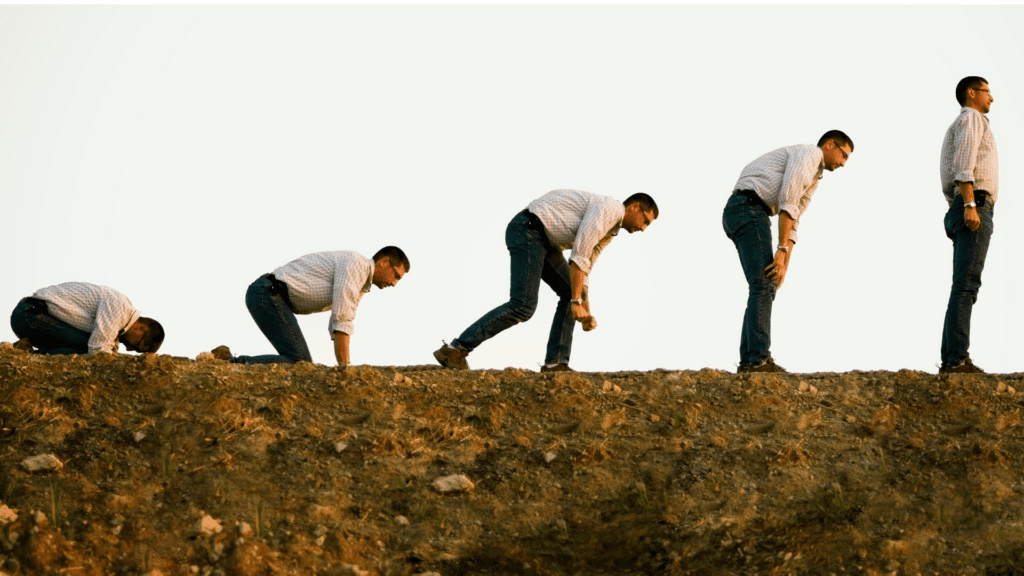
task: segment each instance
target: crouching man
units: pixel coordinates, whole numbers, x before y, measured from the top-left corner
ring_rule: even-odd
[[[356,309],[363,295],[369,292],[372,285],[382,289],[396,285],[410,268],[409,260],[402,250],[392,245],[377,251],[372,260],[354,251],[330,251],[307,254],[261,276],[249,286],[246,296],[246,305],[256,323],[277,351],[277,355],[245,356],[233,357],[227,347],[221,346],[212,351],[215,357],[245,364],[292,363],[302,360],[312,362],[312,357],[295,316],[331,310],[328,328],[334,344],[334,352],[339,366],[343,367],[350,363],[349,344],[353,332]]]
[[[37,290],[33,295],[22,299],[11,314],[11,327],[19,339],[15,347],[44,354],[78,354],[117,353],[120,342],[129,351],[144,353],[156,353],[164,340],[164,331],[160,323],[155,320],[141,316],[126,296],[109,287],[82,282],[68,282]]]

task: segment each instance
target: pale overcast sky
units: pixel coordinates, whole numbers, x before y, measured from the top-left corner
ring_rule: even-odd
[[[600,324],[595,332],[576,331],[571,366],[586,371],[717,368],[735,371],[746,288],[734,247],[721,230],[721,212],[742,167],[763,152],[791,144],[812,144],[829,128],[846,130],[857,146],[846,167],[825,176],[805,216],[787,280],[775,302],[772,352],[779,364],[798,372],[909,368],[936,371],[953,251],[943,229],[938,160],[942,135],[959,111],[953,88],[967,74],[987,77],[995,100],[989,115],[1002,160],[995,230],[972,327],[972,358],[989,372],[1023,371],[1024,303],[1017,294],[1024,274],[1014,257],[1024,243],[1024,230],[1012,224],[1024,210],[1021,169],[1024,83],[1024,7],[1018,6],[4,6],[0,10],[0,219],[6,246],[0,253],[0,307],[5,315],[37,288],[68,280],[114,286],[168,330],[163,353],[190,357],[224,343],[239,355],[273,352],[243,305],[246,288],[256,277],[308,252],[349,248],[368,256],[387,243],[405,248],[413,267],[397,287],[364,296],[351,344],[352,362],[382,365],[433,364],[432,351],[507,298],[509,275],[504,226],[529,201],[555,188],[577,188],[622,199],[640,190],[658,201],[663,215],[644,234],[620,234],[602,256],[591,277],[592,309]],[[468,358],[472,368],[539,367],[557,297],[544,285],[535,317],[485,343]],[[334,365],[325,313],[299,318],[316,362]],[[16,339],[6,320],[0,324],[0,341]]]

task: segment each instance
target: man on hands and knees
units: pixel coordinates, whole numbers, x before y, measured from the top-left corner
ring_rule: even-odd
[[[970,326],[972,308],[977,299],[981,284],[981,277],[993,229],[994,206],[998,196],[998,158],[995,141],[986,116],[994,99],[984,78],[973,76],[961,79],[956,88],[956,98],[961,107],[960,113],[944,134],[940,156],[940,172],[942,191],[949,207],[944,219],[946,235],[953,241],[953,264],[952,285],[943,326],[940,373],[983,373],[982,369],[974,365],[969,356]]]
[[[797,237],[798,222],[807,208],[825,170],[832,171],[845,165],[854,147],[851,139],[841,131],[831,130],[821,137],[817,145],[795,145],[781,148],[760,156],[743,169],[723,212],[723,226],[727,236],[734,242],[749,289],[741,335],[739,372],[786,372],[775,363],[770,353],[770,329],[772,306],[776,291],[783,285]],[[777,244],[772,241],[769,216],[779,215],[779,236]]]
[[[635,193],[621,203],[612,198],[577,190],[562,189],[550,192],[532,202],[512,219],[506,228],[505,241],[511,257],[510,300],[486,314],[468,328],[456,339],[434,352],[435,359],[447,368],[468,369],[467,355],[482,343],[516,324],[529,320],[537,308],[540,284],[542,280],[558,295],[559,299],[549,336],[545,364],[540,371],[567,371],[575,322],[582,322],[584,331],[595,329],[598,323],[591,313],[587,285],[590,271],[598,256],[621,228],[629,232],[644,231],[659,214],[658,206],[648,194]],[[568,264],[561,252],[572,249]]]
[[[353,332],[356,309],[363,295],[369,292],[372,285],[381,289],[393,286],[410,270],[409,260],[402,250],[392,245],[378,251],[371,260],[354,251],[331,251],[308,254],[290,262],[259,278],[250,285],[246,294],[246,305],[258,326],[277,351],[278,355],[244,356],[232,357],[229,349],[223,345],[212,351],[215,357],[245,364],[292,363],[302,360],[313,361],[295,315],[331,311],[328,327],[338,365],[343,368],[350,363],[349,344]]]
[[[11,314],[11,327],[19,339],[15,347],[44,354],[78,354],[117,353],[121,342],[129,352],[156,353],[164,340],[164,331],[159,322],[150,318],[141,317],[128,298],[112,288],[83,282],[68,282],[37,290],[33,295],[22,299]]]

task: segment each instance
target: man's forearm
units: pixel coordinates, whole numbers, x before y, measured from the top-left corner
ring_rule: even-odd
[[[337,362],[339,366],[344,366],[350,363],[349,352],[349,343],[350,337],[348,334],[338,331],[334,331],[334,349]]]
[[[574,263],[570,263],[570,282],[572,298],[574,300],[582,298],[583,290],[586,279],[586,274]]]
[[[964,201],[964,203],[970,203],[975,201],[974,197],[974,193],[973,182],[956,182],[955,184],[957,185],[960,191]]]
[[[779,246],[790,246],[791,243],[795,245],[795,242],[791,241],[790,237],[796,221],[785,211],[779,211]]]

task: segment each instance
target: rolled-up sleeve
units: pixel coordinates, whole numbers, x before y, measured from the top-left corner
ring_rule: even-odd
[[[815,147],[799,157],[787,163],[781,190],[779,212],[784,211],[795,220],[789,239],[796,244],[798,237],[799,220],[808,207],[812,196],[817,187],[821,173],[822,159],[820,153],[820,148]]]
[[[954,140],[957,144],[952,162],[952,166],[955,182],[975,182],[975,172],[979,149],[984,135],[985,129],[984,119],[980,113],[965,114],[960,117],[955,130]]]
[[[593,264],[601,250],[607,245],[611,238],[605,239],[609,232],[621,222],[624,214],[624,206],[613,199],[604,199],[591,203],[584,214],[576,234],[569,262],[575,263],[585,274],[590,274]]]
[[[133,316],[134,308],[128,304],[125,298],[123,302],[116,298],[106,297],[100,299],[97,310],[92,332],[87,344],[89,354],[116,352],[118,347],[117,339],[120,332],[126,326]]]
[[[369,282],[372,273],[373,265],[359,259],[354,259],[339,267],[335,271],[333,290],[332,311],[329,326],[332,338],[334,332],[342,332],[349,335],[354,334],[354,322],[357,308],[363,294],[363,290]]]
[[[787,163],[780,196],[781,200],[779,210],[786,211],[793,219],[798,220],[807,203],[802,201],[807,191],[816,185],[821,158],[811,151]]]

